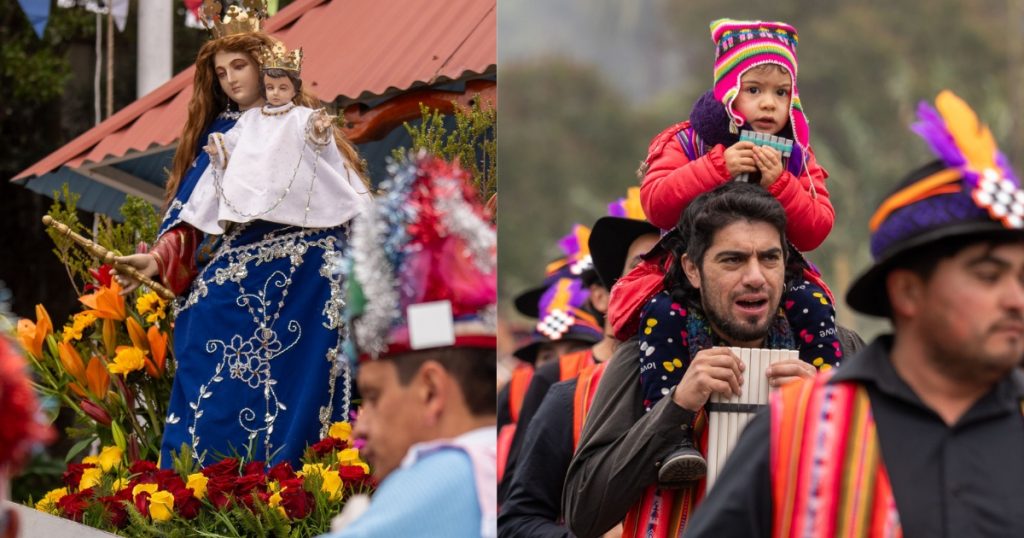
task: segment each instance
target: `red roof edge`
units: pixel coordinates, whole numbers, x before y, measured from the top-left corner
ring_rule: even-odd
[[[299,18],[309,9],[324,2],[326,0],[297,0],[285,7],[272,17],[266,21],[264,28],[265,33],[273,33],[278,31],[290,24]]]
[[[133,102],[110,117],[77,137],[70,142],[18,174],[10,181],[15,181],[39,174],[40,168],[48,172],[73,158],[86,149],[94,146],[99,141],[133,121],[143,112],[177,95],[193,78],[194,66],[191,66],[145,96]]]
[[[77,156],[83,151],[93,146],[107,136],[117,131],[132,121],[136,120],[142,112],[146,111],[175,96],[190,83],[194,76],[194,64],[176,75],[159,87],[120,110],[110,117],[75,138],[55,151],[16,175],[11,181],[17,181],[52,171]],[[264,30],[268,33],[273,33],[297,20],[309,9],[326,0],[297,0],[280,11],[266,22]]]

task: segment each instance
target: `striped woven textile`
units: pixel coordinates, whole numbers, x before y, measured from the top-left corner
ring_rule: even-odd
[[[818,375],[813,381],[795,382],[783,388],[771,396],[771,469],[773,504],[773,536],[777,538],[853,537],[903,537],[898,514],[889,479],[882,457],[877,432],[866,388],[853,383],[826,384],[831,375]]]

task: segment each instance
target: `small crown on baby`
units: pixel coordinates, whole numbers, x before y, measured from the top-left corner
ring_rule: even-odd
[[[301,47],[289,52],[282,42],[276,42],[271,49],[265,46],[261,46],[259,57],[260,64],[262,69],[283,69],[293,71],[298,74],[301,70],[303,52]]]
[[[199,19],[215,39],[231,35],[261,31],[263,22],[268,16],[265,0],[243,0],[236,5],[229,6],[222,16],[222,3],[218,0],[204,0],[199,12]]]

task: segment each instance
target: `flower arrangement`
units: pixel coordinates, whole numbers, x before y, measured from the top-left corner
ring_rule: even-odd
[[[66,467],[62,487],[49,491],[33,504],[38,509],[107,531],[130,536],[309,536],[328,532],[330,521],[352,494],[372,491],[369,469],[352,442],[350,423],[334,423],[327,438],[307,448],[298,470],[283,462],[267,469],[266,462],[232,456],[201,469],[186,445],[176,456],[171,469],[159,469],[160,444],[169,403],[175,365],[172,342],[173,312],[170,304],[143,287],[125,296],[106,265],[99,266],[61,236],[52,234],[56,254],[66,268],[82,307],[62,324],[55,325],[44,305],[36,305],[35,319],[20,319],[16,332],[34,376],[34,389],[57,407],[71,409],[76,422],[64,432],[77,441],[65,456],[65,463],[78,460],[89,446],[103,448]],[[114,252],[143,251],[155,235],[158,219],[150,204],[130,197],[120,212],[127,218],[123,224],[101,221],[93,235],[77,220],[74,195],[64,190],[64,202],[55,201],[49,215]]]
[[[91,271],[96,279],[86,287],[93,292],[80,295],[82,310],[72,315],[62,327],[55,328],[44,306],[37,304],[35,321],[23,319],[18,322],[17,333],[35,374],[37,391],[75,412],[79,420],[67,433],[79,441],[68,455],[68,461],[93,442],[117,446],[133,460],[157,457],[173,379],[174,362],[171,358],[170,318],[167,314],[168,304],[153,292],[138,291],[127,297],[120,295],[121,287],[111,279],[108,265]]]
[[[236,458],[227,458],[201,469],[197,468],[190,454],[184,452],[174,461],[174,469],[159,470],[155,462],[144,460],[131,462],[118,446],[105,446],[98,454],[69,465],[63,476],[64,486],[50,491],[34,505],[37,509],[108,531],[131,536],[312,536],[329,532],[331,518],[338,513],[351,495],[371,492],[373,487],[368,467],[352,443],[350,423],[340,422],[332,425],[329,437],[307,448],[299,470],[295,471],[287,461],[268,468],[263,461],[243,462]]]

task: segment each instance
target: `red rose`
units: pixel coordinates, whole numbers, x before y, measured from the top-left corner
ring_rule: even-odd
[[[98,500],[103,504],[112,525],[118,528],[123,528],[127,523],[127,511],[125,505],[125,501],[130,500],[130,491],[126,499],[119,491],[119,494],[103,497]]]
[[[157,466],[154,462],[143,460],[139,460],[134,462],[133,462],[129,468],[130,473],[135,474],[145,475],[150,479],[159,470]]]
[[[267,475],[270,480],[284,481],[295,477],[293,469],[288,461],[284,461],[274,466],[268,471]]]
[[[301,487],[288,487],[280,492],[282,505],[290,519],[301,519],[307,516],[310,512],[313,501],[312,494],[306,491]]]
[[[237,497],[248,497],[251,491],[252,491],[260,486],[265,486],[265,478],[262,474],[258,475],[245,475],[236,479],[234,491]]]
[[[64,517],[78,522],[82,522],[83,513],[88,505],[93,492],[93,488],[89,488],[76,494],[65,495],[56,503]]]
[[[245,475],[263,475],[265,471],[266,466],[265,462],[261,461],[254,461],[249,463],[244,466],[242,474]]]
[[[142,491],[137,494],[134,499],[134,504],[139,513],[144,516],[148,515],[148,511],[150,498],[150,493],[147,491]]]
[[[233,493],[235,485],[236,478],[232,476],[216,476],[208,478],[206,498],[219,509],[223,509],[229,504],[230,500],[229,495]]]
[[[174,493],[185,488],[185,483],[177,472],[172,470],[161,470],[156,473],[152,481],[156,483],[160,490],[165,490]]]
[[[297,476],[287,479],[281,480],[279,485],[282,490],[286,488],[291,488],[302,489],[304,486],[304,478]]]
[[[209,478],[212,478],[216,476],[237,476],[239,472],[239,461],[234,458],[227,458],[215,464],[202,469],[202,474]]]
[[[332,452],[333,451],[343,449],[347,447],[347,443],[342,440],[329,437],[318,442],[311,446],[312,450],[319,456],[323,456]]]
[[[77,489],[81,480],[82,475],[85,469],[93,468],[97,465],[89,463],[91,464],[69,464],[66,471],[62,474],[63,481],[70,491]]]
[[[339,473],[340,476],[345,483],[355,483],[360,484],[366,481],[367,474],[363,467],[359,466],[341,466]]]
[[[195,518],[202,506],[200,501],[195,497],[190,489],[185,488],[173,492],[174,496],[174,510],[182,517],[189,520]]]

